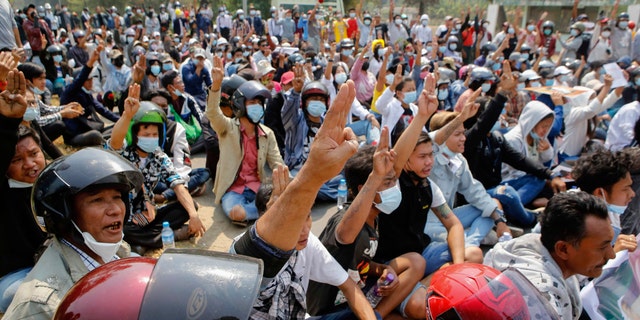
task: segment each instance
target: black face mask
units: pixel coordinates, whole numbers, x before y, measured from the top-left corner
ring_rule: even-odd
[[[362,66],[362,70],[364,71],[368,71],[368,69],[370,65],[369,61],[365,61]]]
[[[120,66],[121,68],[124,63],[124,59],[123,56],[119,56],[119,57],[112,60],[113,65],[119,68]]]

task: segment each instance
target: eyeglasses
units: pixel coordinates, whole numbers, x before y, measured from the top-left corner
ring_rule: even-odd
[[[269,47],[269,45],[267,44],[263,44],[259,46],[263,47]]]

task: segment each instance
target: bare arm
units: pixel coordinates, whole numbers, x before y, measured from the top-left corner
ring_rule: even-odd
[[[350,277],[345,282],[337,287],[342,291],[346,298],[348,302],[350,308],[358,319],[377,319],[374,312],[361,289],[360,289]]]
[[[189,216],[189,234],[196,236],[202,236],[206,230],[199,217],[195,208],[194,202],[189,192],[186,187],[182,184],[177,184],[173,189],[176,194],[178,200],[183,207],[187,212]]]
[[[432,208],[432,211],[445,227],[448,233],[447,241],[451,254],[454,265],[455,264],[464,262],[465,249],[464,240],[464,229],[460,221],[445,202],[444,204],[438,207]]]
[[[16,43],[17,48],[22,48],[22,43],[20,37],[18,28],[13,28],[13,32]]]
[[[388,63],[389,57],[393,51],[391,47],[387,47],[387,51],[385,53],[382,64],[382,67],[379,72],[378,77],[376,84],[375,90],[379,92],[383,91],[386,84],[386,67]]]
[[[434,141],[435,144],[440,145],[444,143],[454,131],[458,128],[469,118],[473,116],[477,111],[480,106],[474,102],[478,97],[480,95],[481,89],[479,88],[470,96],[463,108],[462,112],[455,118],[442,128],[437,131]]]
[[[111,138],[109,142],[112,149],[117,150],[121,149],[124,144],[124,140],[132,119],[137,112],[139,108],[140,86],[137,84],[133,84],[129,87],[128,96],[125,100],[124,107],[124,111],[119,120],[114,125]]]

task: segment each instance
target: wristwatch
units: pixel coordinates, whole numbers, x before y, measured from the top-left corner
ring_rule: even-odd
[[[505,223],[505,225],[507,221],[504,216],[504,212],[500,209],[496,208],[495,211],[495,212],[499,214],[499,218],[498,218],[494,220],[494,225],[496,225],[501,222]]]

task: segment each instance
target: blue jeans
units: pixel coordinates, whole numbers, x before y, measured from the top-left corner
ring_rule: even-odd
[[[0,313],[6,312],[7,308],[11,303],[15,294],[25,278],[30,271],[31,271],[32,267],[29,267],[15,271],[4,276],[0,280]]]
[[[257,220],[259,216],[258,211],[255,204],[256,193],[249,188],[245,187],[243,193],[241,194],[232,191],[226,192],[223,196],[221,200],[221,204],[223,211],[228,218],[229,214],[232,208],[237,205],[241,205],[244,209],[246,214],[245,219],[249,221]]]
[[[529,174],[518,178],[502,182],[502,185],[507,185],[507,184],[517,190],[518,194],[523,205],[527,205],[533,201],[543,189],[546,181]]]
[[[196,168],[191,170],[189,174],[190,178],[186,186],[189,192],[192,192],[201,185],[205,183],[209,180],[210,176],[209,170],[205,168]],[[174,190],[170,188],[163,182],[159,182],[153,192],[157,194],[161,193],[167,201],[175,200],[177,198]]]
[[[536,216],[524,208],[518,193],[514,188],[509,185],[503,186],[499,185],[486,191],[494,198],[498,199],[502,205],[505,214],[508,220],[519,226],[528,228],[533,226],[536,222]]]
[[[453,209],[453,213],[457,216],[463,226],[465,234],[465,247],[479,247],[481,242],[491,230],[494,225],[494,221],[490,218],[486,217],[482,217],[482,212],[470,204],[458,207]],[[424,231],[425,234],[429,235],[432,241],[435,241],[447,243],[447,237],[448,233],[446,229],[435,215],[430,214],[428,216]]]
[[[344,179],[344,176],[340,173],[322,185],[316,197],[317,200],[326,201],[337,201],[337,191],[341,179]],[[295,177],[299,170],[295,169],[290,171],[290,176]]]
[[[423,277],[430,275],[444,265],[445,263],[452,262],[452,257],[450,252],[449,247],[447,242],[433,241],[423,250],[422,255],[426,262],[426,266]]]
[[[355,135],[358,136],[365,136],[366,138],[366,142],[367,144],[371,144],[371,138],[369,134],[372,127],[371,122],[365,119],[365,120],[356,121],[346,125],[346,127],[347,127],[351,128]]]

